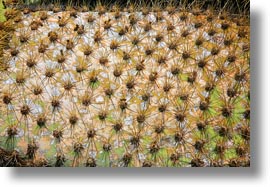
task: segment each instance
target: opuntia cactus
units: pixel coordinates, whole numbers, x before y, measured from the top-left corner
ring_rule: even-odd
[[[97,3],[94,8],[78,3],[74,6],[70,5],[64,10],[60,3],[45,7],[41,6],[19,8],[9,2],[9,7],[5,12],[6,21],[1,23],[0,108],[0,166],[32,166],[143,167],[197,167],[250,166],[250,64],[249,60],[250,42],[248,10],[244,9],[241,13],[231,10],[227,4],[223,7],[209,7],[209,2],[194,1],[190,4],[182,4],[177,1],[146,1],[139,4],[107,4]]]

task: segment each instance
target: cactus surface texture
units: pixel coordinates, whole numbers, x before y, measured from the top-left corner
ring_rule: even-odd
[[[169,4],[147,3],[124,6],[98,3],[93,7],[86,5],[67,6],[65,10],[60,4],[49,4],[21,6],[18,1],[6,1],[5,20],[0,23],[0,61],[0,166],[19,167],[23,166],[84,167],[250,167],[250,28],[248,15],[239,7],[243,14],[229,12],[227,7],[215,9],[200,5],[201,1],[195,1],[191,7]]]

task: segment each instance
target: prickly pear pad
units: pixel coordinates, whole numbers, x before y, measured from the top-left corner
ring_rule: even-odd
[[[40,11],[19,13],[21,19],[14,22],[15,26],[13,35],[9,39],[9,46],[3,50],[0,81],[0,166],[46,166],[151,167],[160,167],[249,166],[250,158],[249,140],[250,134],[250,108],[249,31],[249,24],[239,18],[234,18],[227,15],[215,15],[211,11],[199,12],[178,11],[165,11],[114,12]],[[19,159],[14,159],[15,154]]]

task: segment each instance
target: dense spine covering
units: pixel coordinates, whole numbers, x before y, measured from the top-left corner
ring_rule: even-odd
[[[237,167],[250,165],[250,117],[249,14],[249,1],[235,1],[237,6],[233,6],[232,1],[222,4],[212,4],[208,1],[145,1],[138,3],[132,1],[112,3],[102,2],[91,4],[79,1],[72,5],[69,0],[64,11],[62,2],[58,1],[51,7],[48,2],[26,6],[15,0],[4,3],[9,7],[5,12],[6,22],[1,22],[0,107],[0,166],[44,166],[131,167],[203,167],[210,166],[221,167],[226,166]]]

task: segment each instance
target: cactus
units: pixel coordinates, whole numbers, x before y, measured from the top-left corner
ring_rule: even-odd
[[[1,26],[0,102],[0,166],[29,166],[111,167],[248,167],[250,163],[250,92],[249,43],[250,39],[248,9],[239,6],[237,10],[231,7],[231,1],[220,7],[209,6],[208,2],[197,1],[190,2],[164,1],[147,1],[135,4],[129,1],[125,4],[99,3],[94,6],[78,2],[73,6],[70,2],[64,11],[60,2],[50,6],[21,6],[14,1],[5,12],[6,21]],[[244,5],[248,5],[249,1],[244,1]]]

